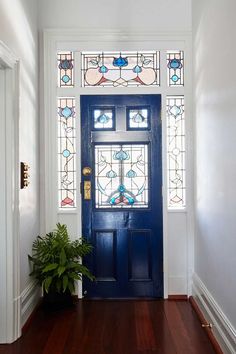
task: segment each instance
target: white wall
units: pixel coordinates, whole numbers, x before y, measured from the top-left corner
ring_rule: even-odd
[[[192,22],[191,15],[191,0],[150,0],[146,2],[139,0],[120,1],[108,0],[103,0],[90,2],[79,0],[41,0],[39,8],[39,27],[41,30],[46,29],[60,29],[67,28],[74,29],[85,28],[96,33],[97,28],[103,29],[122,30],[129,35],[138,31],[154,31],[160,33],[170,33],[162,41],[181,32],[184,33],[191,31]],[[189,214],[185,213],[168,213],[166,226],[167,235],[165,241],[166,246],[165,252],[168,258],[168,263],[165,258],[165,267],[166,271],[165,275],[169,290],[165,295],[184,294],[189,293],[188,275],[192,270],[192,265],[189,265],[187,251],[189,246],[188,223]],[[61,214],[56,218],[62,222],[67,222],[73,229],[77,230],[79,216],[74,215],[74,222],[70,221],[72,216]],[[55,223],[55,218],[49,217],[46,211],[49,222]],[[76,41],[76,35],[71,35],[70,41]],[[65,32],[64,41],[68,38],[70,32]],[[152,45],[147,40],[144,45]],[[57,41],[57,47],[60,41],[60,37]],[[54,52],[49,56],[51,57],[56,54]],[[42,146],[45,146],[45,142],[42,142]],[[81,231],[75,231],[78,235]],[[78,44],[76,50],[80,49]],[[96,45],[99,46],[95,38]],[[51,88],[48,92],[52,93]],[[55,42],[52,47],[55,48]],[[42,89],[42,98],[44,93]]]
[[[234,68],[234,59],[236,55],[235,37],[236,29],[235,15],[236,11],[236,0],[199,0],[193,2],[193,19],[195,71],[194,69],[195,83],[194,83],[196,130],[196,225],[195,248],[195,271],[230,321],[236,328],[236,303],[235,299],[236,289],[236,219],[235,215],[236,207],[236,161],[235,157],[236,145],[235,133],[236,129],[236,72]]]
[[[26,189],[20,191],[20,255],[21,277],[21,291],[25,290],[30,281],[28,276],[29,272],[29,268],[27,254],[31,252],[33,239],[38,235],[39,229],[39,185],[38,180],[39,170],[38,127],[38,67],[37,58],[38,54],[37,25],[37,0],[14,0],[8,1],[4,0],[0,0],[0,38],[20,60],[20,96],[19,137],[20,161],[24,161],[30,165],[30,186]]]
[[[140,0],[106,0],[94,1],[72,0],[40,0],[39,12],[40,28],[73,28],[77,27],[111,29],[118,28],[131,30],[135,29],[144,30],[152,29],[164,31],[173,30],[191,30],[191,0],[150,0],[146,1]]]

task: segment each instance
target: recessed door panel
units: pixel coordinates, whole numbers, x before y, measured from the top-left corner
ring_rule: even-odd
[[[151,230],[129,230],[129,253],[128,257],[129,263],[129,281],[152,281],[152,269],[151,246]]]
[[[95,238],[94,242],[95,250],[95,275],[97,281],[116,281],[116,254],[117,250],[116,245],[116,231],[104,231],[94,231]]]

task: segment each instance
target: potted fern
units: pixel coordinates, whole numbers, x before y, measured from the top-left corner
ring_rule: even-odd
[[[67,227],[68,226],[58,223],[56,229],[43,237],[39,236],[37,238],[33,243],[32,252],[32,256],[28,255],[29,259],[32,263],[32,271],[30,275],[36,278],[43,289],[44,295],[44,304],[57,308],[72,303],[72,295],[75,289],[75,281],[82,279],[83,275],[94,281],[94,277],[86,266],[81,264],[81,259],[92,251],[92,246],[83,239],[79,240],[71,241],[68,234]]]

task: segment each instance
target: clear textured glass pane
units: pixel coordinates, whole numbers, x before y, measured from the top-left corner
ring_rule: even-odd
[[[148,176],[148,144],[121,144],[123,145],[113,144],[111,145],[95,145],[95,202],[96,208],[147,208],[148,206],[149,183]]]
[[[168,51],[167,54],[167,80],[168,86],[178,86],[184,86],[184,52],[182,51]]]
[[[144,130],[149,128],[149,119],[150,121],[149,113],[149,109],[147,108],[139,108],[135,109],[128,109],[128,128],[133,129],[140,129]]]
[[[168,204],[169,208],[180,208],[185,207],[186,203],[186,197],[185,193],[186,187],[185,174],[186,176],[185,163],[185,130],[184,107],[184,96],[167,96],[166,106],[167,114],[167,155],[168,189]]]
[[[76,207],[76,160],[75,156],[76,152],[76,145],[75,138],[76,140],[75,129],[75,98],[59,98],[58,101],[58,180],[59,202],[59,207],[64,209],[67,208],[72,208]]]
[[[159,52],[154,51],[138,52],[125,52],[82,52],[82,86],[98,86],[105,87],[109,86],[114,87],[124,87],[131,86],[135,87],[140,86],[159,86],[160,82],[160,75]]]
[[[71,52],[58,52],[57,56],[58,66],[58,87],[73,87],[74,85],[74,74],[73,72],[74,68],[74,64],[73,53]]]
[[[114,117],[113,110],[111,109],[99,109],[97,108],[93,110],[94,128],[94,129],[105,130],[112,130],[114,127]]]

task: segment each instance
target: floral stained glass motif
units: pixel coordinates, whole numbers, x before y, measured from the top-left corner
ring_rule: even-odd
[[[102,108],[94,108],[93,111],[93,115],[94,127],[95,131],[96,129],[101,130],[113,130],[114,128],[114,110],[112,109],[106,108],[100,109]]]
[[[166,106],[167,112],[167,161],[168,183],[168,208],[181,208],[185,207],[186,203],[186,182],[185,153],[185,130],[184,107],[184,96],[167,96],[167,102]]]
[[[96,208],[147,208],[149,203],[148,188],[149,190],[148,171],[148,144],[124,144],[120,145],[116,144],[112,145],[95,145],[95,202]]]
[[[140,107],[138,108],[129,108],[127,109],[127,113],[128,129],[135,130],[147,130],[149,127],[150,121],[149,112],[149,108]]]
[[[168,51],[167,54],[167,74],[168,86],[184,86],[184,52],[182,51]]]
[[[58,87],[73,87],[74,85],[74,64],[73,53],[71,52],[60,52],[57,54],[58,68]]]
[[[59,200],[59,208],[72,208],[76,207],[76,162],[75,153],[76,155],[75,142],[75,99],[73,98],[59,98],[58,101],[58,178]]]
[[[159,56],[159,52],[153,51],[149,51],[145,52],[82,52],[82,86],[120,87],[133,86],[131,87],[144,86],[159,86],[160,80],[159,76],[160,72]]]

